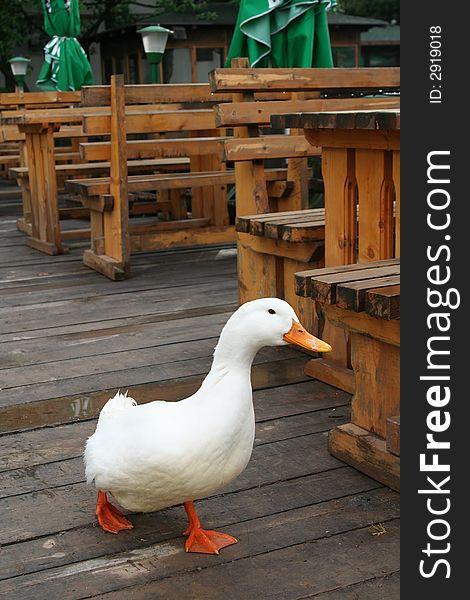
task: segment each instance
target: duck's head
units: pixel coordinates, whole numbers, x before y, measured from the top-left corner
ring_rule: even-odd
[[[327,352],[332,349],[330,345],[309,333],[301,324],[293,308],[286,301],[276,298],[262,298],[245,303],[231,316],[224,329],[223,335],[235,336],[239,339],[250,340],[253,346],[260,348],[264,346],[280,346],[292,343],[312,351],[321,352]]]

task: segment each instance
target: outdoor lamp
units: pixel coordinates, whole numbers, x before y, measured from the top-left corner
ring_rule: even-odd
[[[151,66],[151,83],[159,83],[159,67],[166,45],[169,33],[174,33],[170,30],[157,25],[155,26],[147,26],[137,31],[141,34],[145,52]]]
[[[31,61],[29,58],[21,57],[14,57],[8,60],[10,64],[13,75],[15,79],[16,87],[16,91],[24,91],[24,84],[28,66]]]

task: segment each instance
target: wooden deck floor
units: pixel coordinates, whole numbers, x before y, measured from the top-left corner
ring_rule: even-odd
[[[321,600],[395,600],[399,598],[398,575],[398,495],[330,456],[326,448],[327,430],[348,419],[349,395],[303,376],[304,355],[289,348],[265,349],[258,355],[253,372],[257,432],[254,453],[247,470],[223,492],[198,503],[198,512],[206,528],[219,528],[238,537],[239,543],[222,551],[219,557],[184,553],[182,533],[186,527],[184,509],[177,507],[148,515],[133,515],[134,530],[114,536],[103,532],[94,524],[95,489],[85,484],[81,456],[84,442],[94,429],[96,414],[116,388],[128,389],[138,401],[183,398],[196,389],[210,365],[213,348],[223,324],[236,306],[236,267],[234,254],[215,250],[142,255],[133,259],[134,277],[126,282],[112,282],[82,266],[80,248],[74,247],[68,256],[47,257],[23,245],[12,216],[0,217],[0,491],[0,596],[14,600],[105,598],[109,599],[276,600],[314,598]],[[382,523],[387,532],[380,535],[371,525]]]

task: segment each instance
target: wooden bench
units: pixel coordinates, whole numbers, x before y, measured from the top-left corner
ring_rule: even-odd
[[[117,213],[115,204],[107,203],[108,221],[114,223],[114,229],[122,241],[113,246],[108,242],[111,230],[106,225],[106,217],[103,212],[103,197],[111,194],[112,178],[67,181],[67,190],[80,194],[84,204],[91,207],[96,206],[93,218],[96,226],[92,235],[92,248],[84,254],[85,263],[113,278],[129,276],[130,251],[135,250],[164,248],[170,246],[212,244],[235,239],[234,227],[229,222],[227,199],[227,185],[235,184],[235,171],[224,164],[224,143],[230,139],[225,128],[216,127],[216,116],[212,105],[232,99],[232,94],[213,94],[208,86],[195,85],[183,86],[141,86],[142,93],[134,86],[123,86],[113,79],[115,89],[122,86],[126,113],[125,131],[120,131],[127,158],[154,158],[189,157],[190,173],[133,177],[126,174],[119,164],[116,168],[126,180],[127,191],[157,192],[157,204],[162,192],[169,191],[174,221],[142,225],[132,225],[125,213]],[[266,169],[263,183],[268,198],[281,202],[291,191],[293,182],[286,182],[288,169],[283,167]],[[142,105],[138,113],[130,114],[128,108],[130,102],[154,101],[162,93],[167,100],[175,100],[180,93],[186,102],[181,102],[178,110],[164,111],[149,110],[148,105]],[[84,160],[112,160],[114,142],[81,143],[81,155]],[[111,131],[117,107],[113,106],[110,117],[88,114],[84,118],[84,130],[91,135],[98,135]],[[104,103],[111,100],[110,87],[82,89],[83,102]],[[191,220],[181,207],[181,191],[191,187]],[[293,148],[297,156],[315,154],[304,141],[302,149]],[[266,156],[275,155],[275,149],[265,144],[263,151]],[[157,139],[142,139],[142,135],[151,133],[159,134]],[[281,98],[282,94],[268,92],[268,99]],[[186,101],[191,96],[198,102],[196,108]],[[256,96],[261,103],[265,99],[262,88]],[[126,139],[130,133],[140,139]],[[117,140],[117,127],[111,137]]]
[[[0,118],[6,114],[13,114],[12,111],[19,111],[52,108],[69,107],[80,102],[80,92],[52,92],[22,92],[0,93]],[[9,169],[26,165],[24,145],[25,139],[24,134],[20,134],[16,126],[0,125],[0,177],[4,179],[10,178]],[[56,147],[57,157],[58,162],[70,161],[78,158],[78,152],[72,152],[72,148]],[[24,216],[19,221],[20,230],[24,230]],[[15,197],[20,197],[28,194],[27,190],[19,195],[15,192]],[[29,207],[29,197],[25,200]]]
[[[332,454],[351,465],[395,490],[399,490],[400,447],[399,443],[400,421],[400,263],[398,258],[315,270],[296,273],[295,280],[296,293],[302,298],[310,298],[315,302],[321,335],[323,326],[327,321],[348,332],[351,352],[350,359],[354,374],[351,423],[333,428],[329,436],[329,449]]]
[[[6,111],[2,112],[2,124],[6,127],[13,124],[17,129],[17,133],[25,138],[25,145],[28,149],[21,167],[11,169],[11,174],[17,177],[23,188],[23,196],[25,215],[18,227],[28,234],[27,244],[49,254],[66,252],[67,248],[63,242],[67,238],[89,235],[89,229],[68,231],[62,235],[60,227],[60,219],[67,215],[71,214],[69,209],[63,210],[58,208],[58,193],[64,180],[76,177],[87,177],[109,174],[110,164],[102,161],[87,166],[77,152],[76,157],[79,163],[58,165],[51,150],[54,146],[54,139],[61,133],[71,138],[75,143],[88,137],[83,131],[82,124],[85,112],[105,118],[110,116],[110,107],[105,105],[89,106],[87,102],[81,102],[80,106],[72,108]],[[137,173],[170,171],[174,168],[182,169],[186,168],[188,161],[183,158],[176,158],[172,160],[141,160],[137,159],[130,164],[130,172]],[[181,108],[181,104],[169,103],[163,98],[159,103],[147,107],[148,111],[160,112],[164,109],[172,109]],[[146,203],[147,212],[155,212],[155,207]],[[100,135],[101,139],[109,138],[109,133]],[[131,106],[128,113],[133,115]],[[49,183],[44,187],[44,179]]]
[[[310,298],[300,298],[295,294],[294,275],[300,268],[313,269],[323,265],[324,253],[324,209],[312,209],[310,210],[292,211],[255,215],[237,218],[236,227],[238,234],[238,267],[240,294],[243,298],[251,299],[263,297],[280,297],[285,299],[295,308],[302,323],[311,331],[316,331],[317,327],[314,317],[313,302]]]
[[[299,126],[290,126],[288,135],[279,135],[284,128],[276,124],[271,135],[266,135],[266,129],[276,117],[292,111],[352,111],[366,108],[371,110],[388,109],[399,106],[399,97],[354,97],[354,94],[383,90],[396,91],[399,85],[399,69],[248,69],[245,61],[238,59],[234,69],[215,69],[210,75],[212,90],[219,92],[237,92],[236,102],[222,104],[216,108],[216,121],[219,126],[234,127],[234,137],[225,142],[225,157],[235,164],[237,198],[238,268],[240,302],[273,294],[288,299],[311,327],[316,328],[311,307],[293,294],[293,272],[307,268],[305,261],[309,249],[302,250],[302,244],[309,240],[282,241],[284,248],[289,247],[290,258],[281,256],[279,243],[270,237],[270,228],[252,230],[243,216],[263,213],[263,219],[277,218],[275,211],[309,209],[309,158],[322,156],[322,147],[308,142]],[[264,180],[264,159],[269,158],[287,158],[288,180],[292,189],[274,204],[268,197]],[[289,99],[258,102],[252,95],[261,89],[275,91],[287,90],[293,93]],[[319,228],[318,236],[325,240],[324,222],[311,222],[308,213],[294,213],[292,221],[304,219],[309,222],[309,231]],[[323,255],[316,254],[312,268],[323,266]],[[328,94],[335,90],[336,98],[320,97]],[[294,255],[303,257],[296,262]],[[342,93],[345,98],[336,97]]]
[[[82,104],[92,103],[102,107],[109,105],[106,115],[92,109],[83,118],[83,130],[92,136],[110,135],[110,141],[83,144],[80,149],[83,160],[110,160],[110,177],[78,179],[66,181],[68,192],[79,194],[83,205],[91,209],[91,248],[84,253],[84,263],[113,279],[121,279],[130,275],[130,251],[156,249],[186,245],[213,244],[234,241],[234,227],[229,224],[227,201],[227,185],[234,180],[233,173],[225,169],[222,159],[221,131],[215,128],[213,109],[214,98],[207,85],[194,84],[176,85],[124,86],[122,77],[112,77],[112,86],[95,86],[84,89]],[[155,206],[168,207],[167,213],[172,219],[137,224],[129,222],[129,195],[131,193],[155,193]],[[132,160],[164,161],[181,164],[178,172],[131,175],[129,166]],[[191,189],[191,211],[188,211],[185,195],[187,189]],[[278,170],[271,173],[274,180],[282,177]],[[157,101],[162,103],[158,110],[153,107]],[[168,101],[167,110],[162,110],[164,101]]]

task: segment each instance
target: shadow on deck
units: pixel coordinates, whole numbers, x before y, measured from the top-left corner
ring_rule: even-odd
[[[81,265],[81,247],[75,246],[67,256],[48,257],[24,246],[11,216],[0,217],[0,420],[1,534],[0,595],[14,599],[80,599],[84,598],[189,600],[236,599],[398,600],[399,495],[330,456],[326,449],[327,432],[333,425],[348,421],[349,395],[304,376],[305,355],[287,348],[266,349],[258,354],[253,372],[257,426],[255,449],[248,469],[223,492],[198,503],[198,513],[206,528],[220,528],[238,538],[240,543],[223,550],[219,556],[185,554],[182,533],[186,526],[183,508],[177,507],[148,515],[132,515],[135,529],[115,536],[102,532],[94,523],[95,489],[85,485],[81,453],[101,406],[116,389],[129,389],[139,403],[157,399],[179,399],[195,391],[210,366],[212,351],[224,322],[236,306],[236,263],[232,252],[221,255],[215,250],[143,254],[133,258],[133,279],[114,283]]]

